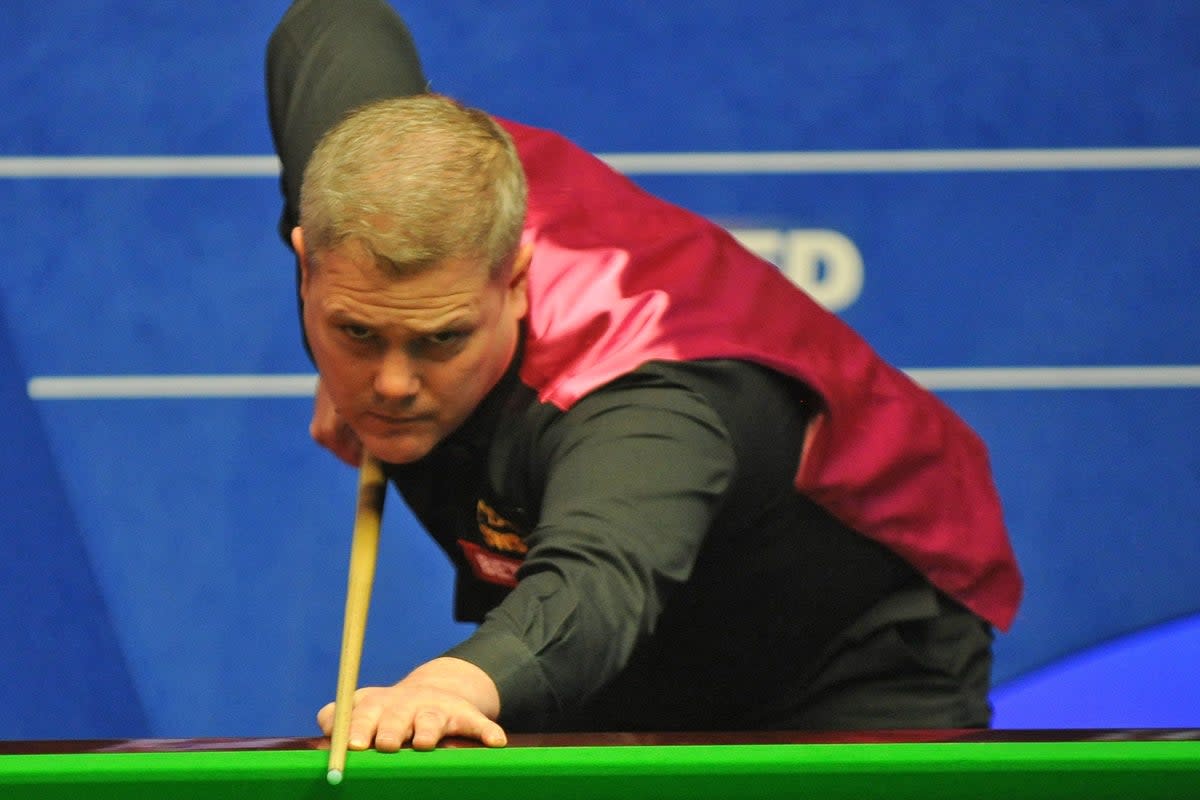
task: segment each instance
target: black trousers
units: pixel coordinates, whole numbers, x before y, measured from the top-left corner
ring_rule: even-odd
[[[920,587],[893,594],[867,612],[826,647],[813,670],[811,682],[796,703],[794,716],[784,727],[808,730],[988,727],[992,712],[989,696],[991,679],[993,630],[987,623],[930,587]]]

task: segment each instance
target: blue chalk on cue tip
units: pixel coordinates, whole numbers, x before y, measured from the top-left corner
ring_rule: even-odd
[[[327,782],[332,786],[337,786],[342,782],[343,774],[341,770],[336,769],[332,769],[327,772]]]

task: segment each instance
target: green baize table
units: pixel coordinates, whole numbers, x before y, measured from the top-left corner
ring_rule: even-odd
[[[141,740],[74,742],[0,742],[0,798],[20,800],[177,798],[183,800],[218,798],[356,798],[529,800],[609,798],[650,798],[698,800],[742,798],[835,798],[1021,800],[1032,798],[1087,799],[1200,798],[1200,729],[1070,731],[911,731],[822,734],[777,732],[757,733],[512,735],[508,748],[489,749],[458,741],[432,752],[350,752],[343,784],[333,787],[326,782],[326,738]]]

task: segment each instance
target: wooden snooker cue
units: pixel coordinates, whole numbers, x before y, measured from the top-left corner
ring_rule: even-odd
[[[335,698],[335,710],[328,763],[327,780],[332,786],[340,783],[344,774],[351,719],[377,558],[386,483],[381,465],[376,458],[364,452],[359,471],[357,505],[352,538],[342,639]]]

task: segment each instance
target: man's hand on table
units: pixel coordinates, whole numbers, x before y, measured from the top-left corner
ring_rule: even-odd
[[[453,736],[475,739],[488,746],[501,747],[507,743],[506,733],[494,720],[499,714],[499,697],[495,685],[487,674],[471,663],[451,657],[441,657],[421,665],[395,685],[388,687],[365,687],[356,691],[348,746],[353,750],[367,749],[373,744],[379,752],[395,752],[408,743],[415,750],[433,750],[444,737]],[[326,735],[331,735],[335,704],[331,703],[321,709],[317,716],[318,723]]]

